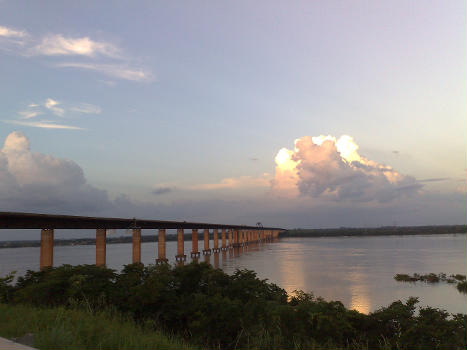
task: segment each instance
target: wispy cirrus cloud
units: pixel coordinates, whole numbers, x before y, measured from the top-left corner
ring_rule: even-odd
[[[37,121],[15,120],[4,120],[4,122],[17,125],[33,127],[37,128],[50,129],[58,129],[79,130],[84,130],[83,128],[75,126],[62,124],[58,124],[52,121]]]
[[[0,26],[0,49],[14,54],[18,54],[24,57],[33,58],[38,56],[53,57],[59,58],[61,57],[86,59],[86,62],[80,61],[70,61],[59,63],[54,62],[53,66],[60,68],[67,68],[91,71],[99,73],[113,78],[135,82],[149,81],[153,81],[153,75],[149,70],[138,67],[133,67],[133,60],[129,56],[124,54],[123,50],[113,43],[103,40],[98,40],[94,39],[89,36],[66,36],[59,33],[50,34],[40,37],[31,35],[26,31]]]
[[[66,111],[62,108],[57,106],[61,103],[51,98],[48,98],[45,103],[44,106],[54,114],[58,116],[63,116],[65,112]]]
[[[71,56],[73,55],[78,56],[94,57],[98,55],[106,56],[115,58],[119,57],[120,49],[114,45],[110,43],[102,41],[96,41],[86,37],[77,38],[65,37],[59,34],[45,36],[38,45],[34,46],[33,51],[37,54],[52,56],[60,56],[58,55]]]
[[[30,119],[42,114],[44,113],[38,111],[24,110],[17,113],[21,116],[21,119]]]
[[[84,70],[100,72],[101,73],[111,77],[118,78],[131,81],[153,81],[153,76],[151,72],[140,69],[136,69],[130,68],[124,65],[114,64],[99,64],[91,63],[69,62],[57,64],[57,67],[70,68],[74,68]]]
[[[25,31],[18,30],[3,26],[0,26],[0,37],[11,38],[23,38],[27,36],[27,32]]]
[[[78,113],[89,114],[100,114],[102,111],[101,107],[99,107],[99,106],[87,103],[81,103],[80,105],[74,106],[70,108],[70,111]]]
[[[100,114],[102,111],[101,107],[88,103],[82,103],[74,105],[65,104],[53,98],[47,98],[44,102],[40,103],[33,102],[28,104],[27,108],[18,112],[19,119],[13,120],[2,120],[6,123],[24,126],[47,129],[58,129],[79,130],[83,130],[83,128],[63,123],[69,113],[69,118],[75,118],[80,114]],[[48,119],[42,119],[38,120],[40,115],[48,115]]]

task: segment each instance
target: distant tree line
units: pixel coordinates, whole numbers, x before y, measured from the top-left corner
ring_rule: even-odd
[[[279,235],[282,237],[322,237],[345,236],[374,236],[397,235],[418,235],[441,234],[450,234],[454,233],[465,234],[467,231],[467,225],[446,225],[444,226],[388,226],[373,228],[357,228],[347,227],[318,229],[306,229],[298,228],[284,231]]]

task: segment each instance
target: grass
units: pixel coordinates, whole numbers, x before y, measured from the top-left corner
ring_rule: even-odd
[[[177,338],[164,334],[160,331],[154,330],[154,326],[150,323],[140,326],[120,315],[109,312],[97,312],[93,314],[85,311],[73,309],[66,309],[61,307],[45,309],[22,305],[12,305],[0,304],[0,336],[8,339],[20,337],[28,333],[34,333],[34,347],[41,349],[146,349],[195,349]]]

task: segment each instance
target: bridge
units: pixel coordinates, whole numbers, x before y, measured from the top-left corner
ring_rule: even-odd
[[[175,258],[179,264],[183,264],[186,260],[184,249],[184,236],[185,230],[192,230],[192,250],[190,255],[194,259],[200,258],[201,253],[198,247],[198,231],[202,229],[204,244],[203,255],[208,255],[258,242],[270,242],[278,237],[279,232],[285,229],[274,227],[218,224],[176,221],[147,220],[132,218],[112,218],[77,216],[11,212],[0,212],[0,229],[41,229],[40,250],[40,270],[53,266],[54,236],[54,229],[96,229],[96,266],[106,266],[106,242],[107,230],[114,229],[132,230],[132,263],[141,263],[141,229],[153,229],[158,230],[158,256],[155,262],[159,264],[168,262],[166,255],[166,229],[177,229],[177,254]],[[212,231],[213,241],[213,249],[210,248],[210,231]]]

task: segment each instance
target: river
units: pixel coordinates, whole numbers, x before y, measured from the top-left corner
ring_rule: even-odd
[[[255,270],[259,277],[275,283],[290,293],[297,289],[311,292],[328,300],[340,300],[348,307],[366,313],[373,311],[396,300],[405,300],[410,296],[420,297],[420,304],[441,308],[453,313],[467,313],[467,296],[458,292],[455,286],[442,283],[430,285],[419,282],[415,283],[406,283],[396,282],[393,278],[396,273],[429,273],[466,274],[467,268],[466,255],[466,234],[444,234],[442,235],[341,237],[323,238],[283,238],[274,243],[250,245],[247,250],[214,254],[209,258],[211,263],[230,274],[238,268],[243,268]],[[0,277],[15,269],[18,274],[22,274],[28,269],[38,270],[39,260],[39,248],[0,248]],[[95,262],[95,246],[57,246],[54,252],[54,265],[69,264],[91,264]],[[108,267],[119,269],[125,264],[131,262],[131,244],[108,244],[107,249]],[[142,243],[142,261],[146,264],[153,263],[156,256],[157,242]],[[167,256],[173,260],[176,250],[176,242],[167,242]],[[191,249],[191,241],[187,241],[184,246],[188,256]]]

